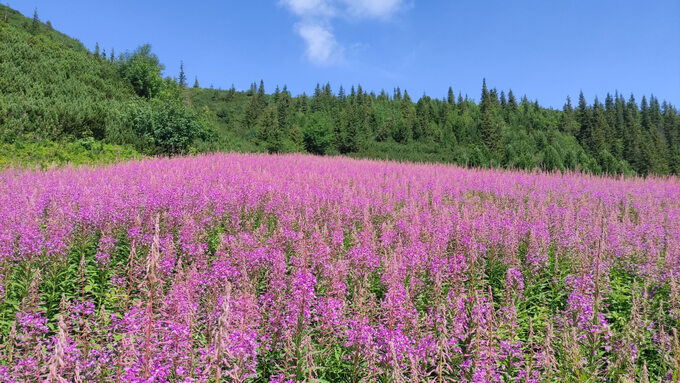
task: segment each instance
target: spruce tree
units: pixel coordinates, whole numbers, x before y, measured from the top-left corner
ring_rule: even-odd
[[[642,156],[641,145],[641,128],[638,116],[637,104],[632,94],[626,106],[624,115],[625,129],[623,139],[623,151],[625,160],[632,166],[635,171],[642,175],[647,174],[648,169]]]
[[[513,114],[517,112],[518,106],[516,99],[511,89],[510,89],[508,93],[508,102],[507,107],[508,105],[509,114]]]
[[[199,89],[199,83],[196,75],[195,77],[195,82],[193,86],[194,89]]]
[[[267,151],[270,153],[279,153],[282,149],[282,135],[278,123],[275,107],[267,107],[263,112],[259,124],[258,136],[263,142]]]
[[[276,105],[277,107],[277,114],[279,126],[282,132],[288,132],[290,128],[289,116],[291,104],[291,95],[285,84],[279,96],[279,99]]]
[[[245,116],[245,121],[246,127],[250,128],[254,128],[257,120],[260,116],[264,110],[266,105],[264,91],[264,84],[262,80],[261,80],[259,89],[251,96],[246,107]]]
[[[38,13],[37,8],[35,8],[30,29],[30,33],[32,34],[36,34],[39,30],[40,22],[38,15]]]
[[[560,119],[559,130],[569,135],[573,135],[578,132],[579,126],[576,120],[575,113],[571,103],[571,98],[567,95],[567,99],[563,107],[562,113]]]
[[[488,91],[485,80],[484,78],[483,82],[481,99],[480,104],[481,119],[480,132],[484,144],[491,154],[496,156],[500,155],[500,151],[502,143],[502,126],[499,120],[495,114],[495,109],[494,107],[498,100],[492,93]]]
[[[179,86],[182,88],[186,88],[187,86],[187,81],[183,66],[183,61],[181,61],[180,65],[179,82]]]
[[[589,125],[588,140],[588,145],[594,156],[601,156],[602,151],[608,151],[607,136],[608,126],[604,110],[602,105],[596,97],[594,101],[592,121]]]

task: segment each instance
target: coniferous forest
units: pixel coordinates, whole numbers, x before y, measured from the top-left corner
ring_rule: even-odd
[[[505,90],[498,90],[483,81],[479,95],[461,95],[453,85],[443,99],[411,94],[406,90],[368,91],[358,84],[346,87],[317,84],[313,94],[292,95],[285,86],[266,88],[261,80],[245,91],[200,88],[198,77],[189,88],[185,73],[168,74],[149,44],[121,54],[96,46],[92,53],[79,42],[54,30],[49,22],[41,22],[37,10],[32,20],[3,5],[0,9],[0,126],[0,163],[83,162],[106,161],[137,156],[222,151],[297,152],[399,160],[454,163],[468,166],[555,170],[576,170],[599,174],[678,174],[680,170],[680,118],[674,106],[651,95],[638,97],[615,92],[589,101],[581,94],[575,101],[567,98],[561,110],[542,107],[539,101]]]

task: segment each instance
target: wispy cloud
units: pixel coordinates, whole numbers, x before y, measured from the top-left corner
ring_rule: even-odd
[[[350,15],[357,18],[364,18],[387,19],[406,6],[406,2],[402,0],[340,0],[347,8]]]
[[[325,65],[338,62],[342,60],[344,56],[344,50],[337,42],[334,35],[329,28],[316,24],[308,24],[303,22],[297,25],[297,33],[304,39],[306,46],[306,57],[313,63],[319,65]]]
[[[358,21],[370,19],[381,20],[387,20],[412,2],[406,0],[280,0],[279,3],[301,19],[295,26],[295,31],[304,41],[306,45],[306,57],[313,63],[317,65],[329,65],[343,62],[345,49],[337,40],[333,32],[332,23],[334,19],[343,18],[354,21]]]

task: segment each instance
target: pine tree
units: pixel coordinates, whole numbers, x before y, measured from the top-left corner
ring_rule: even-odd
[[[395,141],[402,143],[405,143],[411,140],[413,136],[413,126],[415,122],[415,109],[411,99],[407,91],[405,89],[402,97],[401,91],[397,87],[398,93],[400,96],[400,105],[401,119],[397,123],[397,133],[394,137]]]
[[[490,104],[490,96],[486,83],[485,79],[484,77],[483,82],[482,91],[480,105],[480,109],[482,113],[484,113],[489,110]]]
[[[626,106],[624,115],[625,127],[623,139],[623,151],[625,160],[632,166],[635,171],[643,175],[648,173],[648,167],[647,165],[642,157],[641,144],[641,127],[638,118],[638,114],[637,105],[632,94]]]
[[[115,62],[115,53],[114,48],[111,49],[110,58],[110,62]]]
[[[187,81],[183,66],[183,61],[181,61],[180,65],[179,82],[179,86],[182,88],[186,88],[187,86]]]
[[[576,134],[577,139],[582,146],[586,146],[586,143],[588,139],[590,128],[590,111],[588,107],[587,103],[582,91],[579,94],[579,101],[578,106],[576,112],[576,120],[579,125],[579,130]]]
[[[480,132],[484,144],[492,155],[500,155],[500,151],[502,143],[502,126],[498,118],[496,117],[494,105],[499,101],[491,92],[488,91],[484,78],[483,82],[481,99],[480,104],[481,119]]]
[[[518,106],[516,99],[511,89],[510,88],[508,95],[508,106],[509,114],[513,114],[517,112]]]
[[[649,131],[651,127],[652,124],[651,119],[650,112],[646,96],[643,95],[640,106],[641,120],[642,127],[645,131]]]
[[[195,82],[193,86],[194,89],[199,89],[199,83],[196,75],[195,77]]]
[[[397,87],[396,89],[395,87],[393,98],[395,100],[400,100],[402,99],[402,95],[401,91],[399,87]]]
[[[448,89],[447,102],[450,104],[455,104],[455,96],[452,88],[451,85]]]
[[[282,135],[278,123],[275,107],[267,107],[263,112],[258,125],[258,137],[264,144],[269,153],[279,153],[282,149]]]
[[[607,134],[608,126],[604,110],[601,103],[596,97],[594,101],[592,120],[589,126],[590,129],[588,133],[588,146],[593,154],[596,156],[601,156],[602,151],[608,151],[607,142]]]
[[[264,84],[263,80],[261,80],[258,89],[256,99],[259,107],[262,111],[266,106],[265,91]]]
[[[276,104],[278,103],[280,97],[281,91],[278,85],[278,83],[275,88],[275,90],[273,96],[273,103]]]
[[[262,80],[261,80],[259,88],[250,98],[246,107],[245,116],[245,123],[248,128],[254,128],[257,120],[265,109],[266,104],[264,92],[264,84]]]
[[[291,104],[291,95],[287,88],[285,84],[283,89],[279,96],[279,99],[276,105],[277,107],[277,113],[278,121],[280,129],[284,132],[288,132],[290,128],[289,115]]]
[[[30,33],[32,34],[36,34],[39,30],[40,22],[38,15],[38,13],[37,8],[35,8],[30,29]]]
[[[98,42],[97,42],[95,46],[94,53],[95,57],[99,58],[100,56],[100,48]]]

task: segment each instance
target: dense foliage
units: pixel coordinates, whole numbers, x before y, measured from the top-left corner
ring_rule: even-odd
[[[310,98],[305,95],[294,97],[285,88],[266,95],[262,81],[245,93],[234,90],[192,89],[190,93],[193,104],[212,110],[222,135],[237,136],[267,152],[287,152],[304,151],[317,154],[336,153],[362,157],[385,158],[416,161],[447,162],[477,166],[500,166],[509,168],[558,170],[573,169],[596,173],[678,174],[680,170],[680,117],[673,106],[654,97],[643,97],[639,106],[632,96],[626,101],[622,95],[607,95],[603,104],[597,99],[589,106],[581,93],[577,107],[568,99],[562,111],[544,108],[524,97],[518,101],[513,93],[489,89],[483,83],[480,103],[476,103],[449,90],[448,98],[441,100],[424,96],[414,102],[408,93],[397,88],[393,95],[368,93],[358,86],[346,94],[342,86],[335,95],[329,85],[318,87]]]
[[[148,45],[144,45],[117,58],[112,55],[108,57],[97,48],[94,53],[89,52],[82,44],[55,31],[50,26],[39,21],[37,13],[32,21],[5,6],[0,6],[0,119],[0,143],[2,148],[30,146],[47,148],[56,144],[68,152],[75,141],[82,140],[125,146],[122,152],[134,154],[134,150],[147,154],[171,154],[187,152],[197,138],[208,137],[207,130],[199,113],[183,103],[182,89],[172,80],[163,80],[161,73],[163,67]],[[2,151],[0,158],[8,158],[14,152]],[[23,155],[11,159],[21,164]],[[68,153],[72,157],[77,157],[77,153]]]
[[[280,156],[231,154],[130,162],[103,168],[60,169],[43,172],[9,171],[0,174],[0,378],[4,382],[45,381],[149,382],[432,381],[496,382],[579,381],[672,382],[680,378],[680,204],[680,183],[677,178],[616,179],[574,174],[542,174],[293,155]]]

